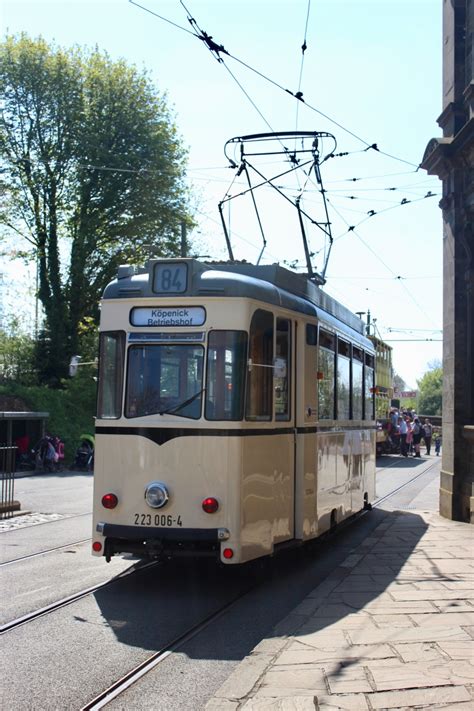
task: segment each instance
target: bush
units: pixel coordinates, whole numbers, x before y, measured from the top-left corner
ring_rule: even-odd
[[[80,443],[80,435],[84,433],[94,434],[95,424],[94,419],[96,404],[96,383],[94,379],[95,369],[83,368],[74,379],[63,381],[62,389],[52,389],[45,386],[26,386],[16,383],[0,384],[0,394],[21,397],[32,411],[47,411],[50,415],[47,425],[47,430],[52,434],[59,436],[65,442],[65,461],[67,465],[73,461],[76,451]]]

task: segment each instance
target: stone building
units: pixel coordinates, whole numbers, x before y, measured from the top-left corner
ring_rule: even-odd
[[[443,196],[440,202],[443,218],[443,324],[444,334],[443,357],[443,448],[440,493],[440,514],[448,518],[474,523],[474,226],[474,77],[473,66],[474,0],[443,0],[443,109],[438,121],[443,133],[442,137],[432,139],[427,145],[421,166],[431,175],[437,175],[443,182]]]

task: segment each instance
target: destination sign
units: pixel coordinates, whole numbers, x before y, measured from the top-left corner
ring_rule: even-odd
[[[168,326],[172,327],[195,326],[200,326],[204,324],[206,319],[206,313],[203,307],[198,306],[194,307],[136,307],[132,309],[130,317],[131,324],[134,326],[159,327],[164,327]]]

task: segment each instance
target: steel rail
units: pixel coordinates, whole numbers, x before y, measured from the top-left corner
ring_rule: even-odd
[[[430,465],[419,472],[413,477],[399,486],[395,489],[374,502],[372,504],[372,508],[378,507],[382,503],[393,496],[400,491],[415,481],[428,472],[440,462],[434,460]]]
[[[156,561],[149,562],[121,573],[111,579],[97,585],[86,588],[37,610],[10,621],[0,626],[0,635],[18,628],[23,625],[47,615],[59,609],[61,609],[81,599],[90,595],[99,590],[109,586],[129,576],[143,571],[160,563]]]
[[[148,673],[181,647],[218,619],[233,606],[257,587],[259,583],[251,586],[216,611],[212,613],[164,646],[115,682],[79,710],[82,711],[97,711],[105,706],[125,691],[137,681]]]
[[[1,562],[0,567],[6,566],[15,563],[22,561],[52,552],[87,542],[91,540],[91,537],[66,544],[34,553],[23,556],[7,561]]]

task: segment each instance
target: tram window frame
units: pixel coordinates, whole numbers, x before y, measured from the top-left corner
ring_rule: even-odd
[[[248,346],[248,363],[252,360],[252,365],[248,368],[246,390],[245,420],[253,422],[273,421],[273,381],[274,329],[274,314],[270,311],[262,309],[255,309],[250,324]]]
[[[352,348],[352,378],[351,382],[352,398],[352,419],[358,420],[362,420],[364,415],[364,358],[362,349],[353,345]],[[359,389],[356,392],[356,367],[358,372],[360,372],[360,378],[358,378]]]
[[[374,391],[375,385],[375,355],[365,352],[364,363],[364,420],[369,421],[375,420],[375,395]],[[368,382],[367,377],[368,371],[370,371],[371,377],[370,383]]]
[[[242,421],[245,402],[245,385],[248,342],[248,335],[246,331],[238,330],[216,330],[209,331],[208,338],[206,361],[206,379],[205,383],[206,391],[204,413],[205,419],[209,421]],[[227,378],[225,355],[223,363],[216,364],[216,369],[220,370],[220,377],[224,382],[225,387],[231,391],[231,403],[230,412],[233,416],[226,416],[226,398],[212,401],[212,389],[210,381],[212,367],[211,360],[211,350],[217,350],[217,346],[225,351],[232,350],[235,357],[236,368],[232,368],[230,375],[230,382]],[[212,342],[215,338],[225,339],[226,334],[242,339],[240,343],[227,344],[223,343],[214,346]],[[211,415],[211,408],[214,408],[214,415]],[[234,392],[238,393],[234,399]]]
[[[99,337],[99,361],[97,403],[97,418],[110,420],[115,419],[120,419],[122,415],[122,410],[123,390],[125,366],[125,346],[126,336],[125,332],[121,330],[115,331],[101,331]],[[106,339],[115,339],[116,345],[113,363],[107,358],[106,343]],[[109,411],[115,414],[104,414],[106,397],[110,397],[112,406]],[[112,364],[112,383],[108,378],[107,368],[109,370]],[[109,382],[109,391],[106,393],[106,387]]]
[[[352,362],[351,353],[352,347],[350,342],[338,337],[337,342],[336,377],[336,415],[338,420],[348,420],[352,419],[352,394],[351,363]],[[346,384],[346,390],[341,386]],[[344,384],[342,381],[344,375]],[[344,414],[341,413],[342,409]]]
[[[281,317],[277,317],[275,331],[275,359],[284,359],[286,363],[286,375],[278,378],[273,370],[274,408],[276,421],[291,421],[291,404],[292,382],[291,376],[292,362],[292,323],[290,319]],[[279,402],[277,395],[277,390],[283,393],[282,403],[286,407],[280,412],[278,412]],[[280,329],[279,325],[286,324],[286,328]],[[280,346],[286,345],[286,349],[281,350]],[[282,335],[279,339],[279,334],[285,334],[286,338]]]
[[[318,386],[318,420],[335,420],[335,406],[336,400],[335,396],[336,390],[336,335],[319,327],[318,340],[318,372],[332,377],[323,378],[317,380]],[[321,396],[324,382],[328,383],[327,401],[324,413],[322,412],[321,401]],[[326,373],[322,361],[327,358],[324,365],[329,367],[330,371]]]

